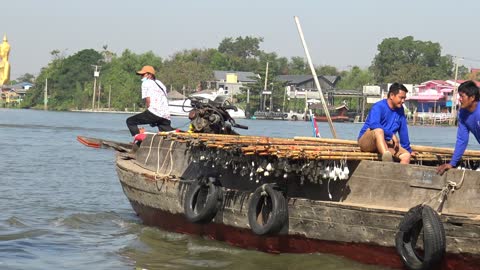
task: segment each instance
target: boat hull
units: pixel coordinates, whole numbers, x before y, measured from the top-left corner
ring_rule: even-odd
[[[189,147],[185,144],[161,139],[143,142],[135,160],[124,159],[121,155],[117,156],[117,170],[122,187],[133,208],[146,225],[157,226],[173,232],[201,235],[240,247],[272,252],[312,253],[317,252],[330,253],[347,257],[364,263],[381,265],[397,268],[403,266],[395,249],[395,237],[399,224],[408,209],[437,193],[436,186],[447,179],[431,176],[432,169],[416,166],[408,167],[398,164],[389,164],[372,161],[360,161],[352,165],[353,173],[348,181],[338,181],[320,184],[306,183],[301,186],[299,179],[293,175],[286,181],[288,202],[288,223],[276,236],[259,236],[252,233],[248,221],[247,213],[252,191],[261,184],[226,169],[206,167],[192,160]],[[480,238],[480,221],[477,214],[468,215],[479,211],[478,206],[472,206],[467,203],[479,196],[473,192],[477,188],[478,176],[473,171],[465,175],[464,194],[461,190],[451,196],[441,216],[447,239],[447,255],[441,269],[478,269],[480,249],[478,245]],[[192,180],[198,178],[200,172],[204,174],[216,174],[224,190],[222,206],[211,223],[205,224],[189,223],[185,217],[183,207],[186,192]],[[408,179],[419,178],[420,183]],[[458,179],[459,175],[451,175]]]

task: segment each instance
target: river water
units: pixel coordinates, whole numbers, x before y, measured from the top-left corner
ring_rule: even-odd
[[[324,254],[287,254],[275,255],[235,248],[226,244],[193,236],[181,235],[142,225],[134,213],[122,191],[114,168],[114,155],[113,151],[88,148],[75,141],[77,135],[82,135],[126,142],[132,140],[125,124],[127,114],[58,112],[0,109],[0,269],[221,269],[336,269],[386,269],[378,266],[364,265],[340,257]],[[239,130],[241,134],[283,137],[308,136],[312,134],[310,123],[281,121],[242,120],[236,122],[249,126],[250,130]],[[409,127],[412,144],[454,147],[456,127],[416,127]],[[356,139],[361,124],[334,124],[338,137],[344,139]],[[187,118],[173,118],[172,126],[186,129]],[[331,137],[328,124],[320,122],[320,131],[323,137]],[[475,140],[471,138],[471,149],[480,149]]]

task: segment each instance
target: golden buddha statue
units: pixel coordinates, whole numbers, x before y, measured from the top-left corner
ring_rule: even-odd
[[[10,80],[10,64],[8,61],[9,54],[10,50],[10,46],[8,43],[6,34],[5,33],[2,44],[0,46],[0,85],[4,85],[8,83]]]

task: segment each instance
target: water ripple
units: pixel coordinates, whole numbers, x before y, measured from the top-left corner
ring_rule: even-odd
[[[8,241],[21,239],[25,239],[37,237],[48,234],[49,232],[48,230],[40,229],[28,229],[30,230],[26,230],[12,233],[2,234],[0,234],[0,241]]]

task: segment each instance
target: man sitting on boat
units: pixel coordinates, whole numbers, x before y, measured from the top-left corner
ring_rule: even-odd
[[[393,161],[392,156],[399,160],[403,164],[409,164],[412,151],[410,144],[408,132],[407,122],[403,106],[408,91],[404,85],[399,83],[394,83],[390,86],[387,98],[377,102],[373,105],[367,118],[358,136],[358,141],[361,151],[368,152],[377,152],[381,154],[383,161]],[[398,131],[399,138],[395,135]]]
[[[141,138],[137,138],[136,135],[140,133],[138,126],[148,124],[158,126],[160,131],[172,131],[173,129],[171,125],[166,89],[165,85],[160,81],[155,78],[155,69],[151,66],[145,66],[139,71],[135,73],[141,76],[142,83],[141,87],[142,93],[142,97],[145,101],[147,110],[143,112],[127,118],[126,122],[132,136],[134,136],[135,140],[142,140]]]
[[[442,174],[446,171],[458,165],[458,163],[462,157],[467,147],[469,139],[469,131],[473,134],[480,144],[480,106],[477,105],[480,98],[479,87],[472,81],[464,81],[458,88],[460,107],[458,115],[458,122],[457,137],[454,152],[451,160],[449,163],[441,165],[437,168],[437,173]]]

